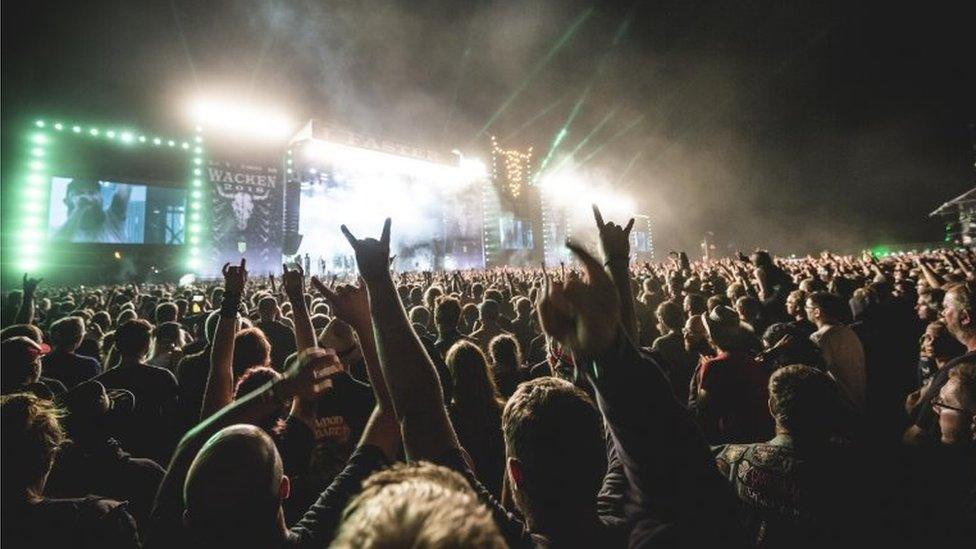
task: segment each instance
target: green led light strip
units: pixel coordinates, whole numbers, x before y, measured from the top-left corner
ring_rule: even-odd
[[[202,128],[197,126],[192,150],[191,181],[188,203],[190,210],[188,214],[189,218],[187,243],[189,256],[186,261],[186,267],[194,272],[199,270],[201,263],[201,244],[206,227],[204,216],[203,200],[205,195],[203,188],[203,147]],[[183,148],[189,149],[189,145]]]
[[[33,273],[42,272],[44,267],[41,262],[46,242],[46,233],[43,225],[48,206],[50,177],[49,168],[50,147],[63,135],[93,139],[102,139],[132,146],[151,145],[155,147],[179,148],[192,153],[192,160],[188,206],[190,210],[188,228],[189,236],[186,240],[189,256],[186,266],[195,271],[199,266],[200,245],[206,229],[206,224],[202,214],[204,193],[202,184],[203,142],[201,128],[197,127],[194,143],[145,135],[129,129],[88,127],[56,121],[50,122],[41,119],[35,121],[29,136],[29,149],[26,182],[19,196],[22,207],[17,219],[16,264],[19,270]]]

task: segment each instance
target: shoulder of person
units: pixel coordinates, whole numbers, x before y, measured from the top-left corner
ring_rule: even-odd
[[[85,496],[82,511],[88,518],[99,540],[104,542],[106,547],[124,547],[128,546],[135,547],[139,546],[137,529],[135,521],[129,512],[127,502],[122,502],[98,496]]]
[[[728,477],[751,445],[746,444],[726,444],[726,445],[715,447],[713,450],[718,468],[722,475]]]
[[[152,375],[162,381],[168,382],[172,382],[173,386],[177,384],[176,376],[170,371],[168,369],[157,366],[150,365],[146,364],[147,368],[152,372]]]

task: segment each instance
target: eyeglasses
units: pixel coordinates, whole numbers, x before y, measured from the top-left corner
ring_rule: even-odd
[[[943,400],[939,399],[934,399],[931,403],[933,409],[936,413],[940,413],[944,410],[951,410],[956,412],[965,414],[969,412],[967,409],[946,404]]]

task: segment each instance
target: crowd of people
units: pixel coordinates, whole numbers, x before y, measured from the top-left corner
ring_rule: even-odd
[[[4,295],[2,341],[3,505],[2,542],[11,547],[389,547],[654,546],[813,547],[871,545],[957,547],[976,538],[976,253],[948,250],[890,255],[775,257],[764,251],[696,263],[680,252],[657,264],[632,262],[629,245],[630,226],[605,221],[594,206],[600,246],[595,253],[568,241],[574,262],[535,269],[400,273],[391,268],[389,219],[378,238],[357,238],[343,227],[359,267],[357,280],[307,277],[300,265],[284,265],[278,276],[249,277],[246,261],[223,267],[223,280],[178,286],[169,284],[51,287],[24,274],[22,289]]]

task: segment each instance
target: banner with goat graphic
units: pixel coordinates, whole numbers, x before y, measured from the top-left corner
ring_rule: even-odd
[[[208,268],[204,271],[217,270],[210,274],[216,274],[225,262],[236,262],[245,256],[252,276],[261,276],[280,269],[281,259],[283,212],[283,174],[279,166],[211,159],[205,169],[211,192],[210,231],[214,254],[207,260]]]

